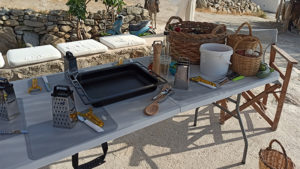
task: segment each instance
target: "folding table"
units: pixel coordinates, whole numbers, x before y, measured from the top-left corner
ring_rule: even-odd
[[[229,82],[217,89],[210,89],[195,83],[190,83],[190,90],[182,90],[174,89],[176,92],[160,104],[160,112],[153,116],[148,116],[144,115],[143,111],[146,106],[151,103],[152,97],[159,93],[159,88],[154,92],[118,102],[99,108],[107,113],[114,122],[115,127],[109,122],[105,123],[107,128],[112,127],[104,133],[94,133],[89,128],[78,122],[74,128],[61,131],[65,134],[57,134],[55,138],[49,138],[52,142],[48,141],[42,142],[43,139],[55,134],[60,129],[53,129],[51,125],[52,116],[51,107],[51,93],[43,91],[34,95],[27,94],[28,79],[21,80],[12,82],[14,86],[17,97],[23,105],[22,115],[24,116],[25,125],[29,131],[29,136],[18,135],[7,138],[0,137],[0,159],[1,169],[10,168],[14,169],[19,168],[36,168],[44,166],[77,153],[81,151],[86,150],[104,143],[104,149],[106,142],[115,139],[172,117],[180,113],[203,106],[234,95],[238,95],[237,101],[232,101],[237,103],[237,115],[236,117],[239,121],[245,144],[242,163],[245,162],[247,151],[247,139],[238,109],[239,105],[239,99],[242,92],[258,87],[277,80],[279,75],[276,71],[268,77],[264,79],[259,79],[255,77],[246,77],[245,79],[235,82]],[[68,83],[62,81],[53,79],[61,77],[64,73],[57,73],[59,74],[47,75],[51,88],[58,83]],[[76,95],[75,100],[77,110],[82,110],[90,106],[84,105]],[[194,64],[191,68],[191,76],[199,75],[200,67]],[[134,59],[147,66],[150,61],[149,57]],[[113,64],[107,64],[80,70],[85,71],[111,66]],[[60,144],[55,144],[60,138],[62,139]],[[31,146],[28,141],[36,144]],[[87,139],[81,136],[87,134]],[[74,136],[75,132],[80,134]],[[0,126],[4,122],[0,121]],[[95,108],[96,112],[99,109]],[[71,146],[66,145],[71,144]]]

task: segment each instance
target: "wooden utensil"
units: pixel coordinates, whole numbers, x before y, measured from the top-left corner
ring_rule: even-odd
[[[162,89],[161,88],[161,92],[158,95],[154,97],[156,99],[153,102],[146,107],[145,106],[144,112],[146,115],[151,116],[156,114],[159,110],[159,101],[166,97],[168,93],[164,94],[162,93],[165,91],[169,89],[170,87],[170,85],[166,84],[168,85],[164,85]]]
[[[149,116],[155,115],[159,110],[159,106],[158,101],[155,101],[153,102],[144,109],[144,113]]]
[[[163,46],[162,41],[154,41],[152,45],[153,47],[153,66],[152,70],[157,74],[160,75],[160,61],[161,51]]]

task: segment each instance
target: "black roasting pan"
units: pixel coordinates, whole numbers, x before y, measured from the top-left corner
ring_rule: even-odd
[[[144,94],[154,91],[157,87],[157,86],[168,82],[161,77],[153,73],[148,71],[146,67],[141,64],[137,62],[130,63],[106,68],[83,72],[79,72],[75,78],[70,78],[75,88],[82,100],[84,104],[91,104],[96,107],[105,105]]]

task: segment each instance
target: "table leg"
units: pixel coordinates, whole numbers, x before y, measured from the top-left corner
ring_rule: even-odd
[[[196,108],[195,113],[194,122],[194,126],[198,125],[197,124],[198,112],[199,108],[200,107]]]
[[[78,169],[78,153],[77,153],[73,155],[72,156],[72,165],[74,169]]]
[[[236,109],[237,114],[237,118],[239,122],[239,123],[242,133],[245,145],[244,146],[244,150],[243,154],[242,163],[245,164],[246,160],[247,153],[248,147],[248,142],[246,134],[244,128],[241,118],[240,114],[239,105],[240,107],[241,94],[238,94],[237,98]]]
[[[105,161],[104,162],[108,149],[108,145],[106,141],[105,143],[101,144],[103,152],[103,155],[100,156],[91,161],[86,163],[79,166],[78,163],[78,153],[74,154],[72,157],[72,165],[74,169],[91,169],[96,167],[104,163]]]
[[[236,104],[235,111],[229,111],[226,106],[226,108],[225,108],[220,105],[216,103],[211,103],[221,109],[223,111],[229,114],[237,119],[238,119],[241,130],[243,137],[245,146],[244,144],[244,150],[243,154],[242,163],[245,164],[246,160],[247,153],[248,147],[248,142],[246,134],[244,128],[241,118],[240,113],[240,105],[241,97],[242,93],[238,94],[237,99],[236,101],[226,98],[230,101]],[[234,112],[236,112],[236,115],[234,115]]]

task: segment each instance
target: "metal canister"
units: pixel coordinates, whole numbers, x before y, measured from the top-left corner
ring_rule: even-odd
[[[10,120],[14,119],[19,113],[19,111],[16,96],[14,91],[13,84],[9,83],[7,79],[3,78],[0,78],[0,119],[9,121]]]
[[[174,88],[187,90],[189,89],[189,85],[190,67],[190,62],[188,58],[180,57],[177,63],[177,65],[175,77],[174,84]]]
[[[170,44],[168,40],[169,32],[168,31],[164,31],[164,36],[165,34],[164,40],[163,44],[164,42],[164,51],[163,49],[164,53],[162,54],[169,56],[170,54]]]

